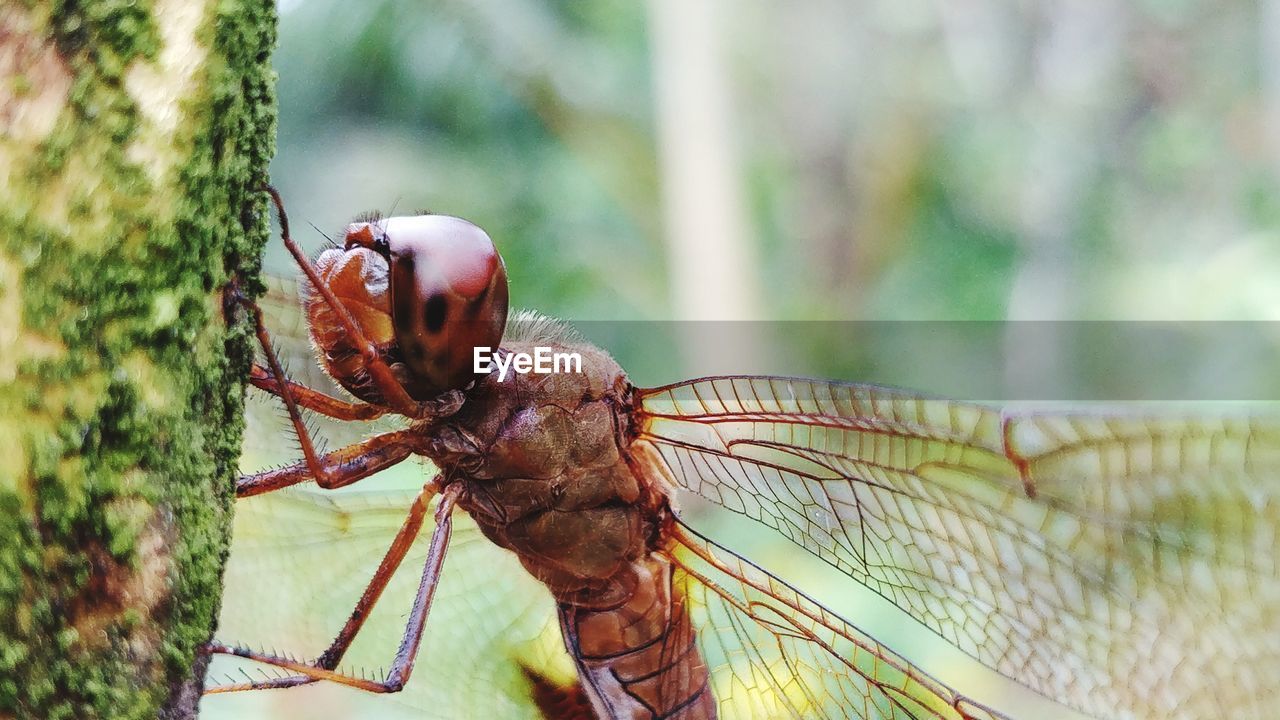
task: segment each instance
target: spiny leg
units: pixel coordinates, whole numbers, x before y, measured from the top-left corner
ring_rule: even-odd
[[[249,381],[255,387],[282,398],[286,393],[290,393],[298,406],[333,419],[344,421],[371,420],[387,414],[389,409],[376,405],[360,402],[351,402],[340,399],[287,379],[278,382],[274,372],[255,363],[251,370]]]
[[[217,687],[206,690],[207,694],[244,690],[291,687],[320,680],[328,680],[372,692],[384,693],[400,691],[411,675],[451,534],[451,513],[460,492],[460,485],[451,485],[444,489],[435,513],[435,523],[422,576],[401,643],[386,677],[381,681],[354,677],[334,670],[360,629],[414,540],[423,523],[429,500],[438,490],[438,476],[420,492],[388,551],[345,625],[328,649],[313,663],[302,663],[289,659],[214,642],[207,645],[210,652],[235,655],[294,671],[300,675]]]
[[[399,567],[422,527],[430,500],[439,492],[441,478],[437,476],[434,480],[423,487],[408,510],[406,517],[375,573],[357,602],[344,626],[326,650],[318,656],[314,663],[315,667],[332,670],[336,667],[359,631],[393,575]],[[317,678],[299,675],[225,685],[210,689],[206,693],[217,693],[256,689],[278,689],[316,682]]]
[[[391,408],[396,412],[409,417],[417,417],[421,414],[418,402],[411,397],[369,340],[365,336],[345,306],[341,304],[333,293],[320,277],[314,267],[290,235],[287,216],[280,194],[270,185],[263,187],[270,196],[277,209],[282,232],[282,239],[286,247],[306,276],[314,289],[319,292],[341,323],[352,344],[360,353],[372,380]],[[272,372],[278,372],[273,365]]]
[[[285,393],[291,393],[298,406],[340,421],[353,421],[377,419],[391,412],[390,408],[362,402],[351,402],[336,398],[302,384],[286,379],[280,384],[272,371],[255,363],[251,369],[249,383],[271,394],[283,398]],[[453,390],[427,401],[420,402],[419,406],[425,415],[436,415],[442,417],[454,414],[463,403],[464,397],[459,391]]]
[[[318,455],[302,417],[295,391],[303,386],[287,381],[283,383],[274,382],[271,391],[283,400],[304,457],[304,464],[309,474],[305,477],[286,482],[273,484],[256,481],[259,476],[240,478],[237,483],[237,497],[258,494],[299,482],[309,477],[325,488],[341,486],[341,479],[330,476],[330,470]],[[238,288],[234,286],[230,289],[236,299],[253,317],[255,333],[270,368],[270,377],[272,381],[285,378],[283,368],[271,342],[260,307],[240,294]],[[255,380],[259,374],[260,366],[255,365],[249,381],[259,385]],[[306,397],[314,400],[313,394],[324,395],[308,389]],[[250,492],[243,492],[241,488],[261,488]],[[268,475],[279,470],[259,475]]]
[[[413,454],[417,437],[415,431],[407,429],[384,433],[318,457],[287,466],[242,477],[236,481],[236,498],[253,496],[312,480],[325,490],[344,487],[403,461]],[[304,438],[305,428],[299,434]]]

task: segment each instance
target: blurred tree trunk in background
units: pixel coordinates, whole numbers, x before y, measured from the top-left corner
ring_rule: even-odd
[[[274,4],[268,0],[37,3],[2,0],[0,4],[0,437],[0,718],[178,718],[194,716],[205,663],[196,652],[213,630],[230,524],[231,490],[239,447],[244,374],[253,352],[244,322],[224,322],[221,290],[233,275],[251,292],[257,290],[257,258],[268,229],[261,185],[274,145],[275,108],[269,58],[275,37]]]
[[[733,9],[718,0],[688,5],[677,0],[663,0],[649,4],[650,51],[652,55],[658,150],[672,301],[675,317],[682,320],[724,320],[759,319],[757,265],[742,189],[742,172],[733,118],[732,85],[721,39]]]
[[[688,4],[673,0],[660,0],[648,4],[650,48],[653,76],[658,161],[672,316],[679,321],[679,344],[685,369],[698,367],[697,373],[728,373],[746,357],[768,365],[768,343],[759,335],[757,323],[726,323],[730,321],[766,319],[759,306],[761,274],[744,195],[739,140],[733,132],[736,109],[722,40],[734,7],[719,0]],[[706,359],[721,359],[722,364],[707,364]]]

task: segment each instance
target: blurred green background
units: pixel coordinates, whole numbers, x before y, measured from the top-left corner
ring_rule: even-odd
[[[478,0],[452,2],[285,0],[280,5],[279,151],[271,172],[288,205],[296,236],[314,250],[330,235],[364,209],[429,210],[464,216],[490,231],[507,261],[513,304],[581,322],[643,384],[660,384],[707,372],[780,370],[852,379],[906,362],[901,349],[861,351],[856,362],[819,339],[777,347],[778,322],[742,324],[730,369],[701,357],[699,333],[664,324],[670,344],[621,321],[1280,320],[1280,2],[1169,1],[1065,3],[997,0],[844,2],[839,0],[658,1]],[[273,718],[299,707],[364,717],[388,714],[383,698],[304,701],[307,689],[264,699],[205,700],[206,717],[242,716],[259,702]],[[1072,369],[1052,347],[1018,368],[1032,377]],[[268,268],[293,275],[278,244],[270,247]],[[954,395],[936,376],[898,382]]]
[[[332,235],[361,210],[430,210],[468,217],[490,231],[507,260],[514,304],[576,321],[685,320],[1275,320],[1280,313],[1280,12],[1273,3],[1105,2],[1085,5],[1029,2],[703,2],[687,4],[510,0],[347,3],[289,0],[281,6],[279,153],[271,169],[305,242],[317,249],[323,241],[307,222]],[[913,352],[837,344],[829,336],[858,330],[810,330],[779,342],[777,326],[742,327],[741,353],[698,347],[706,331],[609,323],[583,325],[584,332],[616,353],[640,384],[658,384],[709,372],[780,372],[877,380],[953,395],[968,391],[931,371],[880,376]],[[1065,339],[1049,353],[1009,350],[1010,362],[1040,379],[1083,363]],[[272,246],[268,267],[293,275],[280,246]]]

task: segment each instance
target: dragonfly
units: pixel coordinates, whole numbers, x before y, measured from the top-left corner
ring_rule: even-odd
[[[872,385],[770,376],[717,376],[649,388],[636,388],[612,359],[559,321],[524,312],[508,318],[505,270],[491,240],[477,227],[447,215],[357,219],[313,264],[292,241],[281,198],[272,190],[286,244],[303,270],[301,310],[310,338],[270,337],[259,305],[248,302],[266,351],[250,382],[282,402],[304,460],[243,476],[237,483],[236,521],[218,632],[209,650],[258,663],[262,674],[209,678],[209,694],[289,689],[322,681],[391,694],[427,718],[826,718],[988,720],[1012,717],[939,680],[807,593],[698,530],[681,512],[681,497],[694,497],[752,521],[753,528],[829,565],[842,582],[871,590],[938,637],[1017,684],[1087,718],[1269,718],[1280,661],[1280,420],[1264,414],[1139,412],[1113,408],[1021,409],[958,401]],[[543,374],[476,370],[476,348],[489,348],[509,369],[541,347],[581,356],[582,370]],[[340,420],[373,433],[327,454],[313,444],[302,410]],[[427,462],[404,473],[417,487],[361,490],[416,456]],[[299,353],[313,345],[321,362],[290,377],[276,356]]]

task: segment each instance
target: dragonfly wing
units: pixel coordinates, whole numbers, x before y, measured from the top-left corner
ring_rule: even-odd
[[[1268,418],[1166,418],[1084,412],[1009,412],[870,386],[769,377],[729,377],[698,380],[641,392],[638,433],[659,451],[680,487],[761,522],[876,592],[973,657],[1041,694],[1097,717],[1181,718],[1270,716],[1271,678],[1280,676],[1280,569],[1280,423]]]
[[[268,290],[256,301],[263,314],[274,351],[289,380],[348,402],[354,399],[325,373],[315,355],[298,294],[298,282],[288,279],[271,276],[265,278]],[[267,466],[300,460],[301,453],[282,400],[265,392],[251,388],[246,397],[245,415],[246,425],[241,465],[248,472]],[[302,413],[313,440],[323,452],[359,442],[370,435],[403,428],[403,422],[391,416],[370,421],[340,422],[303,409]],[[260,351],[257,360],[265,367],[270,366]]]
[[[1004,716],[961,697],[801,593],[755,565],[685,528],[678,549],[671,553],[677,568],[674,580],[682,589],[704,659],[708,664],[720,717],[748,720],[828,720],[1004,720]]]
[[[323,370],[315,357],[299,293],[299,281],[273,276],[266,277],[267,291],[256,302],[263,313],[275,350],[291,379],[314,389],[339,395],[338,386]]]
[[[394,491],[329,493],[287,490],[238,500],[232,552],[226,569],[223,604],[217,636],[220,641],[312,660],[326,648],[346,620],[404,518],[415,493]],[[433,718],[540,718],[524,668],[530,668],[552,683],[570,685],[576,676],[563,645],[550,594],[525,572],[513,555],[489,542],[463,513],[455,513],[453,537],[412,677],[402,692],[391,697]],[[422,571],[432,524],[429,520],[340,665],[346,672],[380,677],[396,652]],[[208,679],[211,686],[228,681],[216,666]],[[217,696],[205,699],[206,704],[219,702]]]

